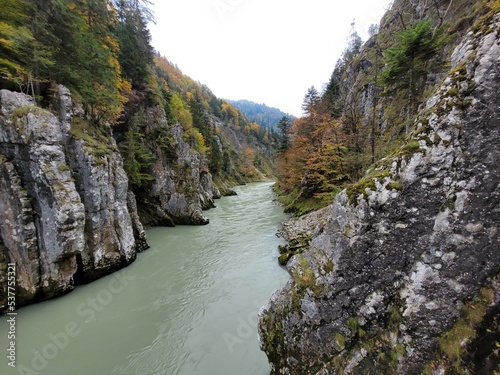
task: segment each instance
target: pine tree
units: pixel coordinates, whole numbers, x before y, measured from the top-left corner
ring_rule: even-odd
[[[281,138],[280,143],[278,147],[278,151],[282,153],[286,152],[289,149],[291,140],[290,137],[291,123],[291,119],[284,115],[278,123],[277,126],[281,133]]]
[[[116,4],[119,22],[116,28],[115,34],[118,40],[120,48],[118,57],[122,70],[124,76],[131,81],[134,88],[139,88],[145,86],[148,75],[148,67],[153,64],[153,49],[150,44],[151,37],[147,25],[147,21],[154,19],[148,7],[149,2],[118,0]]]
[[[396,36],[397,42],[395,47],[390,48],[385,51],[384,56],[387,68],[381,73],[380,78],[381,83],[385,86],[386,90],[406,89],[408,93],[407,97],[408,103],[407,108],[409,117],[413,110],[418,106],[418,102],[414,100],[420,93],[420,86],[427,74],[428,70],[428,62],[436,53],[439,43],[439,33],[435,34],[432,29],[431,22],[427,20],[421,20],[412,27],[402,31]]]
[[[313,113],[316,106],[320,101],[320,96],[317,90],[314,86],[311,86],[308,90],[305,96],[303,101],[302,108],[306,115],[307,116],[311,116]]]

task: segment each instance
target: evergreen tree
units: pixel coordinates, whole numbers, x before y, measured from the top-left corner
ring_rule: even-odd
[[[223,152],[222,166],[222,170],[227,173],[231,172],[230,171],[231,162],[229,153],[226,151]]]
[[[278,122],[277,126],[281,133],[281,139],[280,143],[278,147],[279,152],[285,152],[289,149],[291,140],[290,137],[291,121],[287,116],[283,116],[279,122]]]
[[[387,90],[406,89],[408,93],[408,117],[412,108],[416,108],[417,104],[414,99],[420,94],[420,86],[427,74],[428,70],[427,66],[429,61],[436,53],[439,44],[438,35],[433,32],[431,22],[427,20],[422,20],[417,23],[411,28],[403,30],[396,36],[397,44],[393,47],[386,50],[384,56],[387,68],[381,73],[380,80]]]
[[[210,143],[209,166],[210,170],[213,175],[217,175],[223,167],[223,154],[219,146],[219,144],[218,139],[214,136],[213,135],[210,139]]]
[[[119,22],[115,32],[120,48],[118,58],[123,71],[123,75],[132,82],[133,88],[138,88],[145,85],[148,74],[148,66],[153,65],[153,49],[150,44],[151,37],[147,25],[147,21],[151,19],[152,15],[148,8],[149,2],[118,0],[116,4]]]
[[[314,86],[311,86],[308,90],[304,98],[304,100],[302,106],[303,111],[305,112],[307,116],[313,115],[312,114],[315,108],[319,103],[321,98],[317,90]]]

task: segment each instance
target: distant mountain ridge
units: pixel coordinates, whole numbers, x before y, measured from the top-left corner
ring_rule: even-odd
[[[286,113],[277,108],[268,106],[264,104],[259,104],[245,99],[239,100],[231,100],[225,99],[232,105],[240,110],[247,118],[249,120],[257,123],[265,128],[276,129],[276,125],[283,116],[286,116],[292,119],[295,119],[295,116]]]

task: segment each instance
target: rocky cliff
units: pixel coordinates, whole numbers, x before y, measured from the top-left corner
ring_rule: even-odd
[[[497,86],[500,82],[500,16],[485,18],[467,33],[451,55],[449,73],[436,87],[419,113],[412,132],[404,146],[391,156],[378,162],[361,181],[340,193],[330,207],[326,222],[317,227],[308,249],[290,260],[287,267],[293,278],[260,311],[259,333],[262,347],[270,361],[273,374],[410,374],[477,373],[498,370],[494,344],[498,337],[498,317],[500,290],[497,278],[500,261],[499,231],[500,213],[499,166],[500,96]],[[469,364],[467,356],[473,357]]]
[[[111,126],[103,124],[96,125],[87,119],[80,107],[72,102],[69,90],[59,85],[55,90],[50,112],[37,106],[30,96],[0,89],[0,214],[0,269],[7,269],[7,263],[16,263],[17,281],[16,300],[17,306],[49,298],[72,290],[76,284],[89,282],[134,262],[137,253],[148,247],[139,211],[147,212],[154,224],[166,225],[181,224],[204,224],[208,222],[201,210],[213,207],[213,199],[221,195],[213,183],[204,158],[184,141],[180,125],[167,125],[164,110],[150,108],[145,126],[156,135],[161,134],[168,137],[169,143],[168,157],[162,149],[160,139],[155,138],[153,146],[157,149],[159,157],[152,163],[151,184],[138,203],[130,188],[121,152],[113,136]],[[6,307],[6,282],[0,290],[0,311]]]
[[[0,183],[2,187],[0,195],[1,239],[5,259],[17,264],[17,305],[23,305],[32,300],[45,299],[71,290],[76,282],[89,281],[129,264],[135,259],[137,244],[133,234],[133,226],[127,202],[127,179],[115,146],[110,142],[107,155],[97,156],[89,143],[72,135],[72,107],[69,93],[64,87],[58,87],[60,117],[36,106],[32,99],[26,95],[0,90],[0,153],[2,161],[0,168]],[[137,233],[143,233],[143,228],[136,228]],[[5,293],[0,304],[4,305]]]
[[[147,109],[145,120],[132,131],[139,132],[142,136],[141,142],[145,145],[152,156],[152,161],[147,170],[151,177],[151,181],[136,189],[140,215],[143,223],[147,225],[208,224],[208,220],[201,211],[215,207],[214,199],[220,198],[221,194],[212,181],[212,177],[209,171],[205,155],[193,149],[186,140],[183,128],[180,124],[168,124],[164,110],[156,106]]]

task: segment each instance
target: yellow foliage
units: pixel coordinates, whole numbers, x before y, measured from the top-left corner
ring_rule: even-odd
[[[226,118],[227,117],[230,120],[234,120],[234,123],[237,123],[239,118],[238,111],[230,104],[224,101],[222,104],[222,112]]]
[[[166,92],[170,92],[170,88],[167,81],[163,78],[161,78],[161,84],[162,84],[164,89]]]
[[[250,177],[254,176],[255,172],[255,166],[254,166],[256,151],[250,147],[246,147],[243,157],[243,164],[244,172],[246,176]]]
[[[261,128],[260,125],[254,122],[252,122],[250,126],[252,131],[257,134],[259,133]]]
[[[191,131],[195,141],[195,148],[199,151],[203,153],[205,153],[207,152],[207,148],[205,144],[205,140],[202,134],[197,129],[193,127]]]
[[[185,131],[189,132],[193,125],[193,121],[192,116],[185,103],[181,97],[178,93],[174,93],[170,102],[172,111],[174,115],[177,120],[183,127]]]

